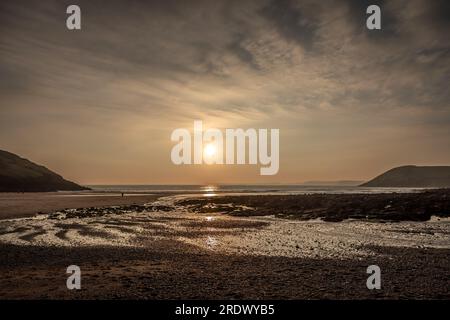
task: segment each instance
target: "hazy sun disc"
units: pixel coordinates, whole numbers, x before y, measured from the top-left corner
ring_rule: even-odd
[[[212,157],[213,156],[217,153],[217,149],[215,145],[211,144],[207,144],[204,148],[204,155],[208,157]]]

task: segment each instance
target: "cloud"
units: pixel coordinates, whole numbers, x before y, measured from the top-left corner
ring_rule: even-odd
[[[278,0],[272,0],[269,5],[268,5],[261,10],[263,16],[267,17],[270,23],[274,25],[279,34],[289,40],[298,42],[301,46],[307,50],[311,50],[314,43],[315,32],[317,28],[317,22],[315,12],[311,10],[308,15],[303,8],[298,5],[302,3],[288,0],[276,1]],[[311,2],[307,2],[311,7]]]

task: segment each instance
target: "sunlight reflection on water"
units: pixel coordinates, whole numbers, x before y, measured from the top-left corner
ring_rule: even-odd
[[[215,193],[218,189],[218,187],[213,185],[210,185],[202,187],[202,189],[205,193],[202,195],[205,197],[212,197],[217,195],[217,193]]]
[[[210,197],[217,196],[217,194],[215,193],[206,193],[202,195],[205,197]]]

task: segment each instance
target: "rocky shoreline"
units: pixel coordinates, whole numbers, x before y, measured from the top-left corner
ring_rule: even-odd
[[[438,189],[415,193],[391,193],[369,194],[321,194],[287,195],[220,196],[212,197],[180,200],[176,204],[186,206],[193,212],[201,213],[220,212],[235,216],[262,216],[273,215],[280,218],[285,218],[303,220],[320,219],[324,221],[337,222],[347,219],[353,219],[375,221],[428,221],[432,216],[443,217],[450,217],[450,189]]]

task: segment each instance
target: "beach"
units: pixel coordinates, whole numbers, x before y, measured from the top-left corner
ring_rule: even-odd
[[[309,215],[312,208],[299,208],[300,203],[323,203],[316,198],[312,201],[307,195],[273,195],[225,195],[161,194],[133,196],[133,201],[120,204],[118,196],[79,196],[84,200],[68,205],[68,196],[53,201],[65,203],[64,209],[58,209],[32,216],[0,220],[0,298],[9,299],[272,299],[450,299],[450,224],[447,210],[449,192],[440,190],[426,195],[417,193],[414,198],[433,199],[433,208],[440,206],[439,215],[431,215],[429,219],[412,219],[400,214],[391,219],[383,212],[377,216],[352,214],[338,222],[326,222],[321,216],[327,210],[315,210],[316,216],[292,215],[292,210],[306,210]],[[68,290],[66,269],[70,264],[79,266],[82,273],[82,290]],[[381,268],[382,289],[370,291],[366,286],[368,265],[377,265]],[[349,204],[342,195],[318,195],[331,203],[330,208],[335,208],[336,202]],[[372,210],[387,200],[404,196],[391,194],[376,197],[380,203],[372,201]],[[352,195],[354,201],[366,199],[367,195]],[[278,215],[274,202],[278,204],[278,213],[289,211],[288,215]],[[106,197],[89,201],[89,197]],[[95,201],[101,201],[101,207],[94,205]],[[30,193],[30,198],[43,196]]]
[[[0,219],[29,217],[41,213],[48,213],[67,208],[71,208],[102,207],[106,206],[132,204],[144,204],[157,198],[158,196],[150,194],[125,194],[123,197],[121,193],[71,192],[43,192],[39,193],[31,192],[29,193],[0,193]]]

